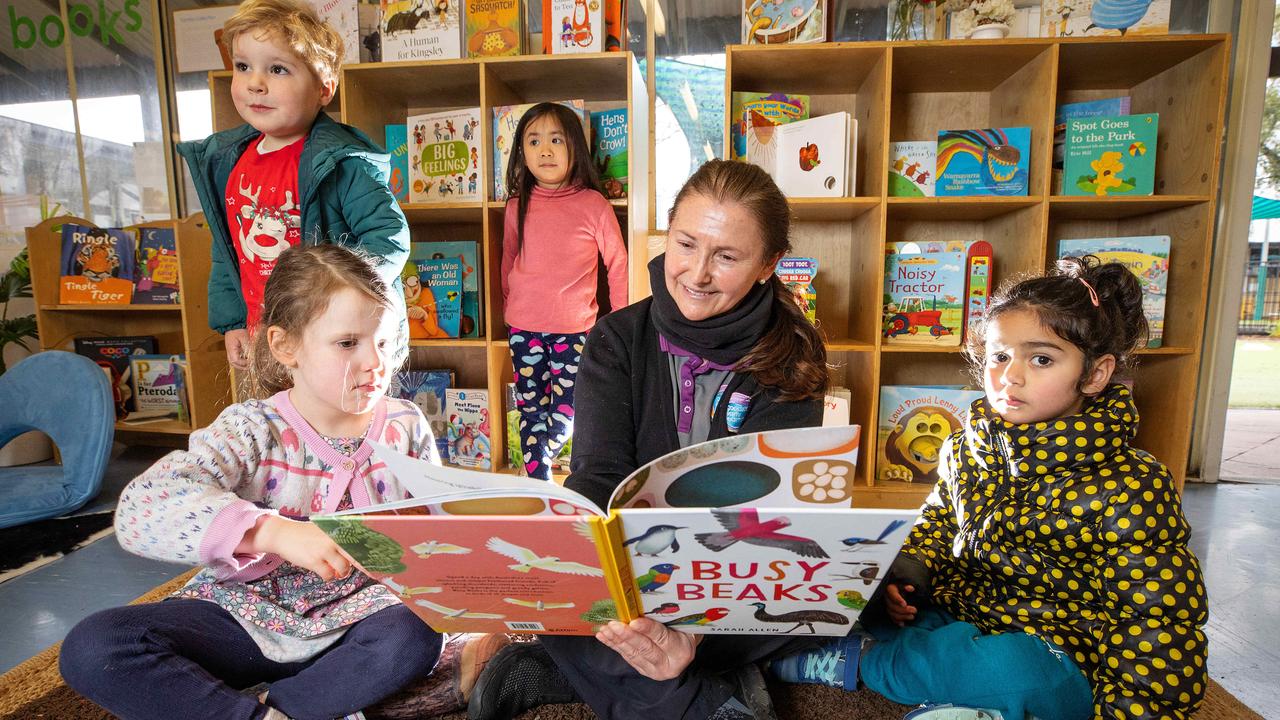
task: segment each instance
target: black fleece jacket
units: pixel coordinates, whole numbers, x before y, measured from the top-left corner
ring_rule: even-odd
[[[651,319],[652,299],[646,299],[603,317],[588,334],[576,379],[572,467],[566,486],[605,507],[614,489],[635,469],[680,447],[675,422],[672,381],[666,354],[660,349],[657,331]],[[746,392],[752,398],[739,433],[820,426],[824,410],[820,399],[786,402],[777,401],[778,390],[760,387],[750,376],[735,373],[715,410],[708,439],[722,438],[732,434],[727,427],[725,407],[734,392]]]

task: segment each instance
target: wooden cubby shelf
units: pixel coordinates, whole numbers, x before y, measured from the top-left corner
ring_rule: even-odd
[[[884,345],[880,328],[885,243],[900,241],[987,240],[995,250],[993,277],[997,284],[1019,276],[1042,273],[1056,258],[1059,239],[1167,234],[1172,238],[1163,346],[1142,351],[1134,376],[1137,405],[1144,419],[1136,443],[1162,460],[1181,483],[1189,455],[1192,396],[1199,369],[1224,121],[1230,39],[1225,34],[1152,37],[827,44],[787,46],[731,46],[726,49],[726,108],[734,91],[809,94],[811,117],[847,110],[859,120],[855,197],[836,199],[793,198],[793,254],[819,258],[817,319],[828,340],[833,383],[852,389],[852,420],[865,429],[859,473],[865,491],[896,503],[929,491],[919,484],[875,482],[875,444],[880,385],[972,384],[973,379],[960,348],[927,348]],[[1155,196],[1110,198],[1051,195],[1053,117],[1057,104],[1120,96],[1130,95],[1133,113],[1160,113]],[[1017,197],[900,198],[886,196],[889,142],[936,139],[939,130],[1015,126],[1032,127],[1028,195]]]
[[[382,145],[387,124],[404,124],[409,115],[465,108],[480,108],[481,187],[485,188],[482,201],[449,203],[401,203],[414,242],[466,240],[478,242],[484,331],[480,338],[411,341],[409,366],[414,369],[450,368],[455,373],[455,387],[488,389],[493,431],[491,447],[497,470],[506,467],[504,386],[513,378],[503,318],[500,270],[505,200],[493,197],[492,110],[496,106],[570,99],[584,99],[588,112],[625,106],[629,111],[628,145],[630,196],[612,201],[631,257],[643,269],[647,246],[648,214],[648,129],[645,102],[641,71],[629,51],[592,54],[358,64],[342,68],[338,94],[326,111],[336,119],[355,127]],[[230,72],[210,73],[215,131],[241,125],[230,99]],[[647,294],[647,285],[637,285],[639,274],[633,266],[629,276],[631,297]]]
[[[153,312],[166,313],[181,312],[181,307],[177,305],[88,305],[66,304],[57,304],[53,305],[43,305],[39,308],[44,311],[55,312],[105,312],[148,313]]]

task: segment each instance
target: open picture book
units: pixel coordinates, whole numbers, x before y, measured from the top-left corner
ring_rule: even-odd
[[[555,483],[507,475],[437,466],[375,444],[375,454],[414,496],[409,500],[312,517],[370,576],[385,584],[431,627],[442,632],[521,632],[586,636],[610,620],[646,616],[680,630],[697,633],[847,634],[899,550],[918,511],[855,508],[852,492],[860,440],[859,426],[837,426],[746,434],[693,445],[660,458],[632,473],[615,491],[606,509]]]

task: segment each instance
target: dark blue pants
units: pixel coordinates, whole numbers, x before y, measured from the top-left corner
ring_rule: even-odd
[[[705,720],[733,694],[735,687],[732,672],[740,667],[816,647],[823,638],[769,635],[706,635],[696,649],[694,659],[683,675],[672,680],[656,681],[641,675],[616,652],[593,637],[547,635],[539,638],[560,670],[601,720]]]
[[[552,477],[552,462],[572,435],[574,414],[573,405],[575,379],[586,335],[570,333],[541,333],[509,327],[509,345],[513,365],[517,407],[520,413],[521,456],[528,477],[551,481]]]
[[[59,669],[70,687],[124,720],[202,718],[223,720],[260,718],[267,710],[255,698],[238,692],[259,683],[269,683],[268,703],[296,720],[326,720],[363,710],[430,673],[439,655],[443,638],[402,605],[386,608],[351,626],[341,640],[319,655],[305,662],[279,663],[269,660],[229,613],[214,603],[188,599],[173,599],[157,603],[120,607],[95,613],[75,626],[62,644]]]

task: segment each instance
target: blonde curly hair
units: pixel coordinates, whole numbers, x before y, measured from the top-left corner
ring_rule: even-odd
[[[337,83],[339,70],[345,53],[344,40],[336,31],[320,18],[314,9],[301,0],[245,0],[223,27],[223,41],[229,50],[233,50],[236,38],[247,32],[256,36],[265,35],[278,39],[309,67],[322,83]]]

